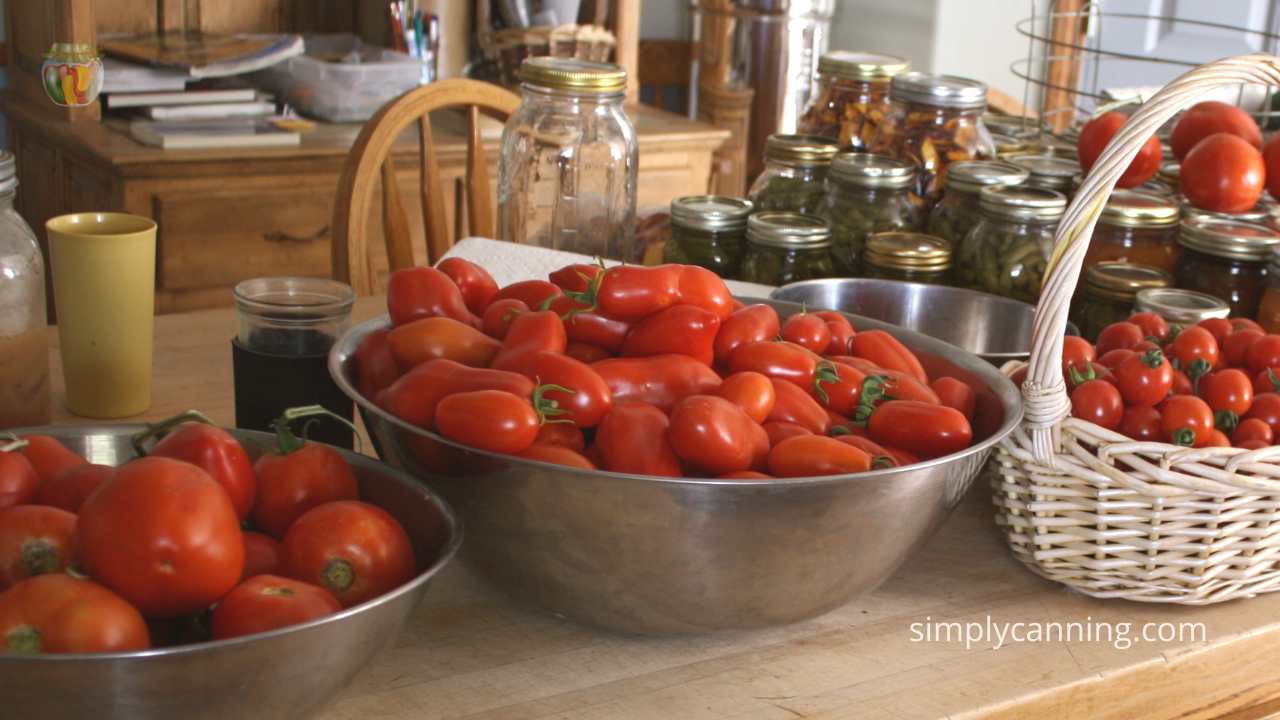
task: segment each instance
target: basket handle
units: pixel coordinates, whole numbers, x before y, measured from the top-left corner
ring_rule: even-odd
[[[1139,108],[1115,134],[1085,178],[1059,224],[1035,316],[1027,378],[1022,387],[1025,407],[1024,422],[1031,438],[1033,457],[1039,462],[1052,465],[1058,440],[1056,429],[1060,421],[1070,415],[1071,408],[1061,370],[1063,340],[1070,303],[1094,227],[1116,183],[1148,139],[1163,123],[1210,91],[1225,85],[1244,84],[1280,85],[1280,57],[1259,53],[1219,60],[1190,70],[1160,90]]]

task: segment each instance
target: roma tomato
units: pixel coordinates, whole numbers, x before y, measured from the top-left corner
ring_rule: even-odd
[[[442,436],[470,447],[505,454],[517,454],[532,445],[542,420],[530,400],[505,392],[491,389],[451,394],[437,404],[435,426]]]
[[[567,336],[562,319],[554,311],[543,310],[522,314],[513,320],[499,351],[492,359],[490,366],[494,369],[525,373],[534,355],[543,352],[549,352],[563,354],[567,344]]]
[[[1082,337],[1076,336],[1064,336],[1063,341],[1062,366],[1064,374],[1068,374],[1072,367],[1083,370],[1087,365],[1097,359],[1097,355],[1094,346]]]
[[[579,452],[560,445],[547,445],[535,443],[517,455],[522,458],[582,469],[589,470],[597,469],[596,465]]]
[[[36,505],[26,505],[0,509],[0,592],[23,579],[43,574],[63,572],[73,561],[75,540],[76,515],[61,509]]]
[[[868,424],[868,433],[871,439],[884,446],[898,448],[927,459],[950,454],[968,447],[972,441],[972,429],[964,415],[954,408],[917,401],[893,400],[881,405],[872,412]]]
[[[861,437],[866,435],[865,429],[857,424],[851,419],[843,415],[828,410],[828,435],[834,437],[846,435],[857,435]]]
[[[459,257],[447,257],[438,262],[436,267],[453,281],[459,290],[468,310],[476,316],[483,316],[489,304],[499,288],[493,277],[481,266]]]
[[[871,469],[882,469],[900,466],[898,461],[890,451],[867,437],[850,434],[837,436],[835,439],[857,448],[868,454],[871,459]]]
[[[1230,433],[1238,423],[1240,417],[1247,413],[1253,402],[1253,385],[1247,374],[1238,369],[1225,369],[1205,375],[1199,383],[1199,394],[1215,413],[1215,426]]]
[[[683,475],[681,464],[668,439],[669,420],[666,414],[656,406],[642,402],[618,402],[597,428],[595,445],[601,453],[601,466],[610,471],[633,474],[678,477]]]
[[[940,400],[936,393],[928,386],[909,374],[880,367],[862,358],[837,356],[830,359],[834,362],[846,364],[864,373],[867,377],[863,385],[862,400],[865,405],[868,398],[868,383],[877,385],[879,392],[875,392],[874,404],[884,399],[914,400],[939,405]],[[871,377],[879,376],[885,379],[871,382]]]
[[[1280,198],[1280,134],[1273,134],[1264,145],[1262,151],[1266,175],[1266,188],[1273,199]]]
[[[1176,360],[1179,368],[1186,372],[1194,385],[1199,378],[1210,371],[1218,363],[1220,350],[1212,334],[1207,330],[1198,326],[1192,326],[1181,331],[1167,348],[1168,355],[1171,360]]]
[[[1197,325],[1209,331],[1218,343],[1221,349],[1228,336],[1236,330],[1227,318],[1208,318],[1197,323]]]
[[[358,483],[347,461],[335,450],[326,445],[308,442],[304,443],[285,428],[278,432],[280,445],[277,452],[264,454],[253,464],[258,483],[256,497],[252,515],[255,525],[264,532],[278,538],[283,537],[291,524],[306,511],[321,504],[338,500],[356,499],[358,495]]]
[[[398,326],[421,318],[436,317],[450,318],[474,328],[479,327],[479,321],[468,308],[459,288],[447,274],[433,267],[421,266],[393,271],[388,279],[387,294],[388,309],[393,325]]]
[[[1167,400],[1161,407],[1162,427],[1166,441],[1177,445],[1201,447],[1207,443],[1214,428],[1214,419],[1212,411],[1208,404],[1198,397],[1191,395],[1175,395]]]
[[[1220,346],[1220,353],[1223,363],[1228,367],[1247,367],[1248,352],[1254,344],[1266,336],[1262,331],[1248,329],[1242,329],[1230,333]]]
[[[763,424],[763,426],[769,439],[771,448],[772,447],[789,438],[804,435],[811,435],[816,434],[807,428],[795,423],[778,421],[770,421]]]
[[[776,477],[802,477],[835,475],[862,472],[871,469],[872,457],[863,450],[833,438],[816,435],[805,435],[784,440],[770,450],[768,458],[769,471]]]
[[[332,593],[320,586],[270,574],[260,574],[246,579],[221,600],[212,615],[211,630],[213,639],[218,640],[265,632],[303,623],[333,614],[341,610],[342,606]]]
[[[972,424],[976,403],[976,395],[971,385],[952,377],[942,377],[935,380],[930,386],[939,399],[941,404],[959,410]]]
[[[679,302],[699,307],[713,314],[720,321],[727,319],[735,310],[733,298],[726,284],[715,272],[699,266],[687,265],[681,267],[678,286]]]
[[[760,341],[741,346],[734,351],[729,363],[729,370],[733,373],[748,371],[758,372],[771,378],[789,381],[806,390],[812,388],[819,356],[797,345],[785,342],[769,341]]]
[[[43,483],[34,501],[37,504],[59,508],[72,513],[78,513],[84,502],[91,494],[115,472],[115,467],[99,464],[84,464],[66,470],[59,475]]]
[[[73,452],[53,437],[45,435],[26,435],[21,438],[28,443],[19,451],[32,465],[41,479],[47,481],[57,476],[69,468],[86,464],[87,460]]]
[[[1164,438],[1161,422],[1161,414],[1154,407],[1146,406],[1136,406],[1125,409],[1117,431],[1137,441],[1163,442]]]
[[[727,366],[733,353],[740,347],[758,342],[773,340],[780,333],[780,321],[776,311],[770,306],[763,304],[753,304],[736,311],[722,323],[714,343],[714,353],[716,365]]]
[[[567,419],[580,428],[595,427],[613,406],[613,396],[609,387],[596,371],[589,366],[571,357],[551,352],[539,352],[531,358],[525,370],[526,376],[542,385],[539,389],[542,413],[553,420]]]
[[[654,405],[665,411],[687,396],[712,393],[721,383],[721,377],[708,366],[687,355],[664,355],[645,358],[617,358],[598,362],[591,366],[605,382],[612,394],[615,405],[625,402],[642,402]]]
[[[504,340],[509,330],[511,324],[519,315],[530,312],[529,307],[521,300],[514,298],[506,298],[489,303],[482,318],[482,329],[485,334],[497,340]]]
[[[603,269],[598,264],[572,264],[549,273],[549,281],[557,286],[566,293],[585,293]]]
[[[829,429],[830,419],[826,410],[812,397],[805,390],[790,382],[771,378],[775,393],[775,401],[774,406],[766,421],[771,423],[775,422],[792,423],[799,425],[811,433],[825,435]]]
[[[390,331],[387,327],[372,332],[361,341],[355,353],[355,378],[357,390],[365,397],[372,399],[382,390],[392,384],[399,376],[401,371],[390,349],[388,338]]]
[[[1197,207],[1215,212],[1234,213],[1244,212],[1254,207],[1260,199],[1265,180],[1265,168],[1262,156],[1257,148],[1238,136],[1226,133],[1217,133],[1200,140],[1180,162],[1179,188],[1189,202]]]
[[[95,582],[62,574],[46,574],[24,580],[0,594],[0,652],[33,653],[97,653],[145,650],[151,646],[145,621],[136,609],[119,596]]]
[[[757,452],[753,442],[757,425],[739,406],[721,397],[706,395],[694,395],[681,400],[671,411],[668,432],[669,442],[676,455],[694,467],[714,475],[752,468]]]
[[[621,349],[621,355],[625,357],[646,357],[671,354],[685,354],[709,366],[715,361],[713,345],[720,325],[720,319],[712,312],[693,305],[678,304],[652,314],[637,323],[627,335]]]
[[[599,312],[608,317],[626,321],[639,320],[678,303],[681,296],[681,287],[685,266],[668,264],[656,266],[622,265],[611,267],[599,275],[594,295],[589,294],[583,301],[594,305]]]
[[[174,428],[150,449],[149,455],[185,461],[202,469],[225,490],[240,520],[247,518],[252,507],[256,490],[256,480],[250,458],[239,442],[226,431],[209,423],[201,414],[184,414],[149,427],[145,433],[135,437],[135,444]],[[193,422],[185,420],[195,416],[199,421]]]
[[[566,346],[565,355],[573,358],[588,365],[612,358],[614,355],[605,349],[597,346],[570,340]]]
[[[350,607],[382,595],[412,579],[415,571],[415,560],[412,545],[406,532],[390,514],[377,506],[357,501],[336,501],[307,510],[290,528],[283,541],[283,567],[288,577],[318,586],[330,592],[343,607]]]
[[[1280,392],[1280,367],[1270,367],[1256,374],[1253,383],[1254,393],[1257,394],[1267,392]]]
[[[423,363],[401,377],[380,398],[380,405],[389,412],[410,423],[426,429],[433,429],[437,405],[444,398],[454,393],[482,390],[501,390],[527,399],[531,398],[535,387],[533,381],[521,374],[508,371],[469,367],[448,359],[438,359]]]
[[[565,296],[554,300],[549,308],[561,316],[568,340],[599,346],[614,354],[619,353],[628,334],[633,327],[630,323],[605,317],[599,313],[587,311],[586,307],[571,298]]]
[[[491,303],[504,299],[513,299],[520,300],[532,311],[545,310],[544,306],[562,294],[561,289],[551,282],[542,280],[527,280],[513,283],[499,290],[491,299]]]
[[[763,473],[750,470],[738,471],[724,474],[718,477],[721,479],[743,479],[752,480],[773,479],[773,476]]]
[[[826,353],[831,343],[832,335],[827,321],[813,313],[799,313],[789,317],[783,324],[781,330],[781,338],[786,341],[794,343],[818,354]]]
[[[1130,322],[1117,322],[1105,327],[1100,331],[1095,344],[1096,353],[1101,357],[1113,350],[1120,349],[1131,349],[1145,339],[1143,331],[1138,325]]]
[[[1175,125],[1169,140],[1175,158],[1181,161],[1202,139],[1218,133],[1226,133],[1238,136],[1254,148],[1262,148],[1262,134],[1257,124],[1249,114],[1237,106],[1217,101],[1203,101],[1186,110]]]
[[[1255,394],[1253,404],[1244,419],[1258,419],[1264,422],[1271,428],[1273,435],[1280,436],[1280,394],[1272,392]]]
[[[1122,396],[1115,386],[1100,380],[1092,380],[1079,385],[1070,395],[1073,416],[1112,430],[1117,429],[1123,419],[1124,407]]]
[[[852,339],[850,345],[850,354],[870,361],[882,368],[905,373],[922,383],[927,384],[929,379],[917,357],[899,341],[887,332],[880,330],[858,332]]]
[[[401,370],[408,371],[420,364],[435,359],[444,358],[475,367],[488,367],[498,354],[502,344],[475,328],[447,317],[427,317],[402,324],[391,330],[388,336],[388,344],[392,355]]]
[[[1280,335],[1266,335],[1250,345],[1245,355],[1245,363],[1251,373],[1259,373],[1271,367],[1280,366]]]
[[[280,572],[282,560],[282,546],[279,541],[263,533],[251,531],[243,531],[243,539],[245,550],[245,561],[241,579],[245,580],[260,575],[274,574]]]
[[[147,615],[162,618],[203,611],[238,583],[244,565],[244,547],[238,516],[225,490],[203,470],[184,461],[155,456],[140,458],[121,466],[82,506],[77,525],[77,557],[89,575],[120,595]]]
[[[576,426],[570,423],[545,423],[540,427],[535,439],[534,445],[563,447],[579,453],[585,452],[585,439],[582,431]]]
[[[826,355],[848,355],[850,343],[856,331],[851,322],[840,311],[816,311],[813,314],[824,319],[831,334],[831,341],[827,349],[819,353]]]
[[[28,503],[35,498],[42,484],[42,480],[35,468],[19,450],[27,443],[24,439],[5,441],[0,447],[0,509]]]
[[[756,423],[764,423],[772,412],[776,399],[776,395],[772,381],[768,377],[756,372],[748,371],[733,374],[727,377],[713,393],[718,396],[726,399],[738,406]]]
[[[1162,342],[1168,337],[1169,329],[1167,321],[1161,316],[1152,312],[1138,312],[1129,317],[1127,321],[1138,326],[1147,338],[1152,338],[1157,342]]]
[[[1160,350],[1150,350],[1127,360],[1115,369],[1115,377],[1124,402],[1129,405],[1141,405],[1154,406],[1165,398],[1171,390],[1173,381],[1173,368]]]
[[[835,413],[846,416],[852,416],[858,408],[861,401],[863,386],[867,376],[864,371],[844,363],[821,360],[818,365],[811,393],[822,406]]]
[[[1241,421],[1236,427],[1231,436],[1232,444],[1239,445],[1244,442],[1257,441],[1266,446],[1272,445],[1274,438],[1274,434],[1270,426],[1262,420],[1257,418],[1248,418]]]
[[[1118,111],[1109,111],[1090,120],[1081,128],[1077,143],[1077,151],[1082,171],[1088,173],[1111,139],[1128,120],[1126,115]],[[1139,186],[1152,178],[1160,167],[1162,155],[1162,151],[1159,139],[1154,134],[1147,140],[1116,183],[1117,187],[1128,188]]]

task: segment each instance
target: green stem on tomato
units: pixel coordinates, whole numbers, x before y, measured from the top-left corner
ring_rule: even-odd
[[[284,411],[281,416],[272,422],[271,426],[276,432],[279,454],[286,455],[298,450],[305,446],[307,439],[307,429],[309,425],[305,426],[301,437],[294,433],[290,426],[293,421],[304,418],[329,418],[340,422],[345,425],[353,432],[357,442],[357,451],[362,451],[358,429],[352,422],[320,405],[310,405],[289,408]]]
[[[198,410],[191,409],[157,422],[148,424],[144,430],[131,438],[131,444],[137,455],[141,457],[147,454],[145,444],[147,440],[161,437],[177,426],[187,422],[197,422],[210,425],[216,425],[211,419]]]
[[[1191,428],[1183,427],[1175,430],[1171,435],[1171,443],[1182,446],[1189,447],[1194,446],[1196,437],[1195,433]]]
[[[28,441],[19,437],[13,433],[9,432],[0,432],[0,438],[5,441],[3,445],[0,445],[0,452],[11,452],[20,450],[28,445]]]
[[[566,410],[560,407],[557,401],[543,397],[549,391],[560,391],[570,395],[575,395],[577,391],[563,386],[552,384],[542,384],[539,379],[535,379],[536,386],[531,398],[534,409],[539,416],[539,425],[561,423],[573,424],[573,420],[569,418],[558,417],[570,413]]]

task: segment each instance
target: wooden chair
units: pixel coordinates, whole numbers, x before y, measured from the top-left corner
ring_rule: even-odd
[[[504,122],[520,104],[520,97],[496,85],[465,79],[446,79],[410,91],[382,107],[363,127],[346,160],[339,183],[333,219],[332,277],[350,284],[359,296],[379,292],[377,273],[371,261],[367,222],[378,180],[382,183],[382,225],[388,261],[391,271],[415,265],[408,216],[401,201],[392,152],[395,141],[411,123],[417,121],[419,144],[419,173],[423,223],[429,260],[435,263],[451,246],[445,215],[445,184],[440,180],[429,114],[437,110],[462,107],[467,111],[467,159],[464,185],[469,232],[474,235],[494,237],[494,204],[480,128],[480,113]]]

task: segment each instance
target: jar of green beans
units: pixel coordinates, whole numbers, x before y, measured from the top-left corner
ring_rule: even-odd
[[[832,161],[826,197],[819,213],[831,225],[832,253],[837,272],[851,276],[858,271],[860,255],[866,238],[874,232],[917,229],[923,221],[923,202],[911,192],[916,170],[911,164],[885,156],[867,153],[840,153]]]
[[[748,194],[756,210],[779,210],[814,214],[820,209],[825,193],[825,184],[831,162],[838,148],[834,140],[816,136],[776,134],[767,137],[764,156],[765,168],[753,184]]]
[[[928,234],[944,239],[955,248],[977,222],[979,214],[978,195],[982,188],[1022,184],[1030,174],[1025,170],[1005,161],[975,160],[954,163],[950,168],[945,181],[945,192],[940,202],[934,206],[929,215],[926,228]]]
[[[831,234],[828,224],[820,217],[798,213],[766,210],[749,216],[747,231],[748,248],[742,265],[741,280],[778,286],[802,280],[830,277],[835,274],[831,252]]]
[[[1031,303],[1038,300],[1057,224],[1066,209],[1066,197],[1056,191],[1016,186],[983,188],[979,196],[980,219],[957,249],[953,268],[959,285]]]
[[[752,203],[744,199],[710,195],[680,197],[672,201],[670,208],[671,224],[670,239],[664,244],[664,262],[698,265],[714,271],[723,278],[736,280],[745,251],[747,218],[752,209]]]

